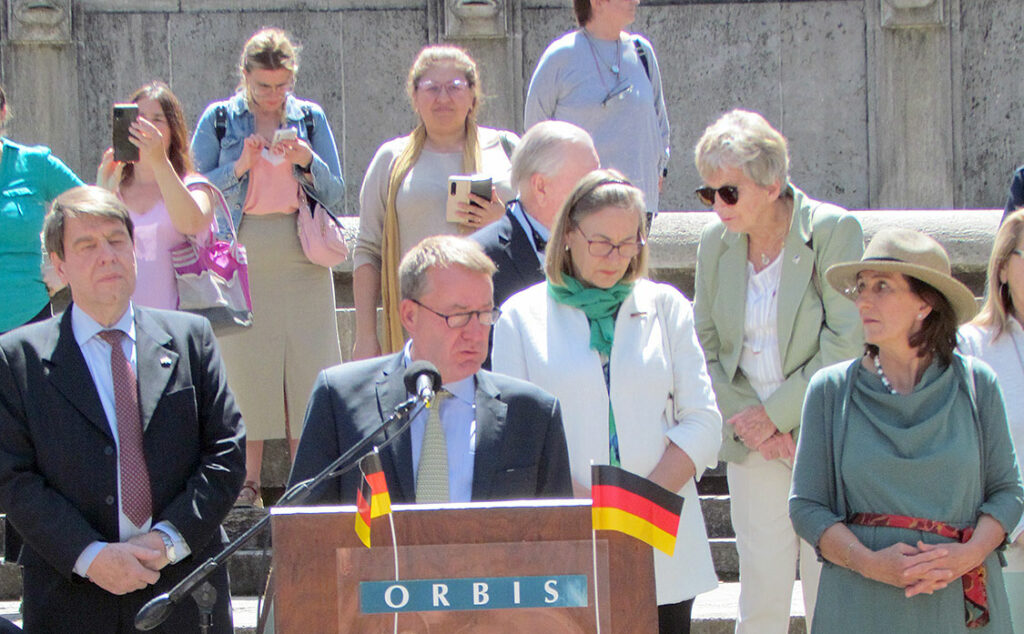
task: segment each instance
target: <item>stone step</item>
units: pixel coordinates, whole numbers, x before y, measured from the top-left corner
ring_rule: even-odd
[[[721,583],[717,589],[697,597],[693,607],[691,633],[696,634],[732,634],[738,599],[738,583]],[[235,629],[235,634],[255,634],[257,619],[257,600],[255,596],[235,594],[232,599]],[[799,584],[795,584],[791,606],[791,616],[789,634],[805,634],[803,602]],[[0,601],[0,615],[20,625],[19,602],[15,600]]]

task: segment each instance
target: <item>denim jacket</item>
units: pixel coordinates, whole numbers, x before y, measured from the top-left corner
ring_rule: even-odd
[[[245,95],[241,92],[226,100],[209,104],[200,119],[191,142],[197,170],[219,188],[227,200],[235,227],[240,228],[248,185],[248,173],[237,179],[234,172],[235,161],[240,157],[245,139],[255,132],[254,118],[248,107]],[[301,100],[290,94],[285,102],[286,126],[297,130],[298,137],[309,142],[314,153],[309,176],[293,165],[295,178],[309,195],[336,215],[341,215],[344,203],[344,183],[334,138],[322,108],[314,102]],[[226,106],[226,130],[223,139],[218,143],[215,127],[216,108]],[[313,118],[313,140],[308,140],[306,127],[303,123],[303,106],[308,106]]]

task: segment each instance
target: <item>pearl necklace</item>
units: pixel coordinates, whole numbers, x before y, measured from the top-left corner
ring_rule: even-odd
[[[883,385],[891,394],[896,395],[900,394],[893,386],[891,382],[885,374],[877,354],[871,355],[877,374]]]

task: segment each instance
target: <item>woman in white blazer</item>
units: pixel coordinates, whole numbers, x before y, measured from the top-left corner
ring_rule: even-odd
[[[705,469],[716,466],[722,424],[696,335],[690,302],[674,287],[645,280],[647,256],[643,194],[613,170],[598,170],[582,178],[557,218],[547,250],[546,280],[513,296],[504,305],[494,333],[493,370],[525,379],[556,395],[561,403],[576,497],[589,497],[590,464],[617,464],[685,497],[674,556],[654,551],[660,632],[688,632],[693,597],[718,586],[695,484]]]

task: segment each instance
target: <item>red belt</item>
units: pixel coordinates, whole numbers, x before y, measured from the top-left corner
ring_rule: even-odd
[[[934,520],[897,515],[872,513],[858,513],[851,518],[850,523],[867,526],[882,526],[902,528],[931,533],[966,543],[974,533],[974,527],[959,529],[946,523]],[[990,616],[988,607],[987,586],[987,568],[982,564],[961,576],[965,603],[965,618],[967,627],[971,629],[983,627],[988,624]]]

